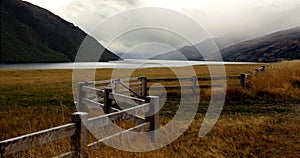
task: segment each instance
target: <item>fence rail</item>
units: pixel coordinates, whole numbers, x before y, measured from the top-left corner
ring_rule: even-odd
[[[62,139],[66,137],[70,137],[74,135],[75,135],[75,123],[70,123],[65,125],[52,128],[29,134],[14,138],[6,140],[0,142],[1,152],[1,156],[4,156],[9,155],[14,153],[32,148],[41,145],[54,141]]]
[[[179,86],[173,86],[155,87],[151,87],[151,90],[160,90],[164,89],[169,90],[190,89],[194,91],[197,87],[200,88],[220,87],[223,87],[227,85],[240,85],[244,88],[247,88],[247,81],[248,83],[250,77],[265,70],[265,66],[261,66],[253,71],[251,71],[248,73],[241,73],[240,75],[224,76],[204,77],[198,77],[194,76],[187,78],[157,78],[149,79],[146,77],[141,77],[142,86],[144,86],[142,91],[144,91],[142,96],[146,96],[149,89],[148,84],[149,83],[153,83],[160,82],[158,83],[167,82],[175,82],[190,81],[191,83],[190,85],[186,86],[187,85]],[[205,81],[223,81],[225,80],[235,80],[239,81],[238,83],[234,84],[231,83],[227,84],[219,84],[213,83],[215,84],[202,84],[198,82]]]
[[[138,115],[149,112],[150,113],[153,108],[149,106],[160,107],[154,104],[159,104],[158,97],[154,97],[150,96],[144,100],[137,98],[132,97],[119,94],[114,94],[110,92],[107,98],[111,98],[115,95],[122,101],[127,101],[131,98],[134,102],[136,107],[129,108],[124,110],[119,110],[112,107],[108,107],[109,111],[108,114],[90,118],[87,117],[89,113],[83,112],[77,112],[72,115],[72,123],[48,129],[33,133],[10,139],[2,141],[0,141],[0,157],[6,156],[22,151],[42,145],[55,141],[66,138],[70,138],[71,140],[72,151],[63,154],[56,157],[86,157],[86,148],[94,146],[99,143],[112,138],[126,133],[130,131],[146,131],[158,129],[159,125],[151,125],[154,123],[159,123],[158,114],[153,114],[156,116],[150,116],[142,117]],[[91,130],[107,126],[114,122],[122,121],[123,120],[129,120],[139,124],[134,127],[124,130],[118,133],[113,133],[109,136],[95,142],[87,144],[87,129]],[[90,100],[86,98],[82,98],[81,104],[88,104],[98,108],[108,106],[103,104]],[[141,103],[143,104],[137,106],[136,104]],[[77,105],[79,102],[77,100]]]
[[[131,131],[140,132],[149,131],[150,129],[150,123],[148,122],[144,122],[146,123],[143,123],[134,127],[124,130],[121,132],[115,134],[108,137],[106,137],[95,142],[88,144],[87,147],[97,147],[98,144],[102,142],[110,139],[114,137],[121,136],[119,135],[125,134]],[[133,135],[132,135],[133,137],[135,136]],[[137,132],[136,135],[138,134]]]
[[[157,78],[149,79],[144,76],[136,78],[119,79],[99,81],[93,81],[78,83],[78,93],[77,100],[75,103],[80,112],[72,113],[72,123],[40,131],[10,139],[2,141],[0,141],[0,158],[9,155],[55,141],[66,138],[70,138],[72,150],[57,157],[86,157],[86,147],[94,147],[99,143],[117,136],[128,133],[130,131],[151,131],[159,128],[159,113],[157,112],[159,108],[159,98],[155,96],[147,96],[149,88],[147,83],[164,82],[173,82],[184,81],[191,82],[191,84],[186,86],[151,87],[152,90],[158,90],[165,89],[169,90],[182,89],[190,89],[194,92],[197,87],[204,88],[208,88],[214,86],[219,86],[224,87],[224,84],[198,84],[202,81],[223,80],[239,80],[239,84],[246,89],[247,87],[248,78],[265,70],[265,66],[263,66],[247,73],[243,73],[239,75],[231,76],[201,77],[193,76],[189,78]],[[122,120],[130,120],[138,124],[137,126],[124,130],[118,133],[113,133],[109,136],[95,142],[87,144],[87,128],[92,129],[102,128],[109,125],[113,122],[117,122]],[[103,109],[105,115],[88,118],[87,108],[86,110],[84,105],[87,105],[93,109]],[[119,102],[123,102],[132,105],[133,107],[122,110],[117,104]],[[144,112],[146,117],[140,116]],[[123,94],[126,90],[127,94]]]

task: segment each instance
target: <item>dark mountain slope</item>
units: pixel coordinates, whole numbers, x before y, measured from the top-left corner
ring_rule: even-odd
[[[225,40],[215,39],[214,40],[219,49],[222,54],[224,61],[239,61],[258,62],[256,61],[272,62],[281,60],[300,59],[300,27],[296,27],[294,28],[277,32],[260,37],[253,39],[234,44],[228,47],[224,47],[230,43]],[[173,51],[153,57],[152,59],[175,60],[204,60],[198,51],[195,46],[186,46],[184,47],[177,50],[179,51]],[[204,50],[209,50],[210,43],[206,40],[196,45]],[[208,57],[205,59],[211,60],[215,60],[214,52],[210,52]]]
[[[282,60],[296,59],[300,59],[300,27],[294,28],[277,32],[261,37],[246,41],[228,47],[221,50],[224,60],[229,61],[261,61],[270,62]]]
[[[77,27],[44,9],[26,2],[19,0],[1,0],[1,63],[40,62],[69,62],[74,61],[77,51],[81,43],[87,34]],[[106,49],[94,39],[93,40],[98,44],[98,48],[105,49],[104,53],[99,61],[117,60],[120,58]]]

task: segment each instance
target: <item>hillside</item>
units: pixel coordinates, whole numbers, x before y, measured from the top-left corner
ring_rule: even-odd
[[[300,59],[300,27],[294,28],[277,32],[260,37],[253,39],[245,41],[226,47],[231,42],[226,42],[226,39],[221,40],[217,38],[214,40],[219,49],[222,54],[224,61],[241,61],[256,62],[260,61],[265,62],[271,62],[283,60]],[[179,51],[173,51],[153,57],[152,59],[161,60],[200,60],[198,61],[204,60],[198,51],[195,46],[186,46],[184,47],[177,50]],[[198,44],[197,43],[197,47],[201,47],[203,50],[207,50],[210,46],[208,40],[212,40],[209,39]],[[209,60],[214,60],[214,52],[209,53],[212,55],[205,58]]]
[[[300,59],[300,27],[294,28],[277,32],[257,38],[239,43],[223,49],[221,50],[224,60],[229,61],[259,61],[270,62],[282,60]]]
[[[200,53],[198,51],[197,47],[202,49],[205,50],[209,50],[211,46],[212,43],[214,42],[219,49],[221,49],[230,44],[230,40],[221,38],[209,38],[211,39],[207,39],[200,43],[196,44],[196,48],[195,46],[185,46],[177,50],[175,50],[168,52],[164,54],[158,55],[151,58],[151,59],[158,60],[200,60],[204,60],[204,59]],[[213,52],[208,58],[211,60],[213,60],[215,55],[213,54],[216,52]]]
[[[20,0],[1,0],[1,57],[0,59],[1,63],[14,63],[57,62],[71,62],[75,60],[75,57],[79,47],[84,38],[88,35],[79,28],[46,10],[42,8]],[[94,51],[105,50],[99,61],[119,60],[119,57],[105,48],[93,38],[89,36],[89,38],[98,50],[91,50]]]

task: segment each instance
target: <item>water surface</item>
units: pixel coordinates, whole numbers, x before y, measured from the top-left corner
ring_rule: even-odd
[[[28,69],[32,70],[37,69],[75,69],[73,68],[80,69],[84,69],[105,68],[141,68],[162,67],[178,67],[196,65],[220,65],[225,64],[223,65],[232,64],[260,64],[262,63],[244,62],[230,62],[208,61],[188,61],[166,60],[150,60],[130,59],[126,59],[121,61],[101,62],[94,62],[62,63],[39,63],[17,64],[0,64],[0,69]]]

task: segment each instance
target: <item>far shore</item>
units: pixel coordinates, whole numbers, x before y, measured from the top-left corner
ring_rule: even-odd
[[[124,60],[119,61],[103,62],[87,62],[53,63],[26,63],[4,64],[0,64],[0,70],[6,69],[9,70],[24,70],[29,69],[27,70],[44,69],[93,69],[98,68],[96,69],[107,68],[153,68],[158,67],[156,68],[165,67],[182,67],[186,66],[207,65],[237,65],[242,64],[240,65],[251,64],[266,64],[268,63],[254,62],[231,62],[209,61],[187,61],[165,60],[152,60],[130,59],[126,59]]]

